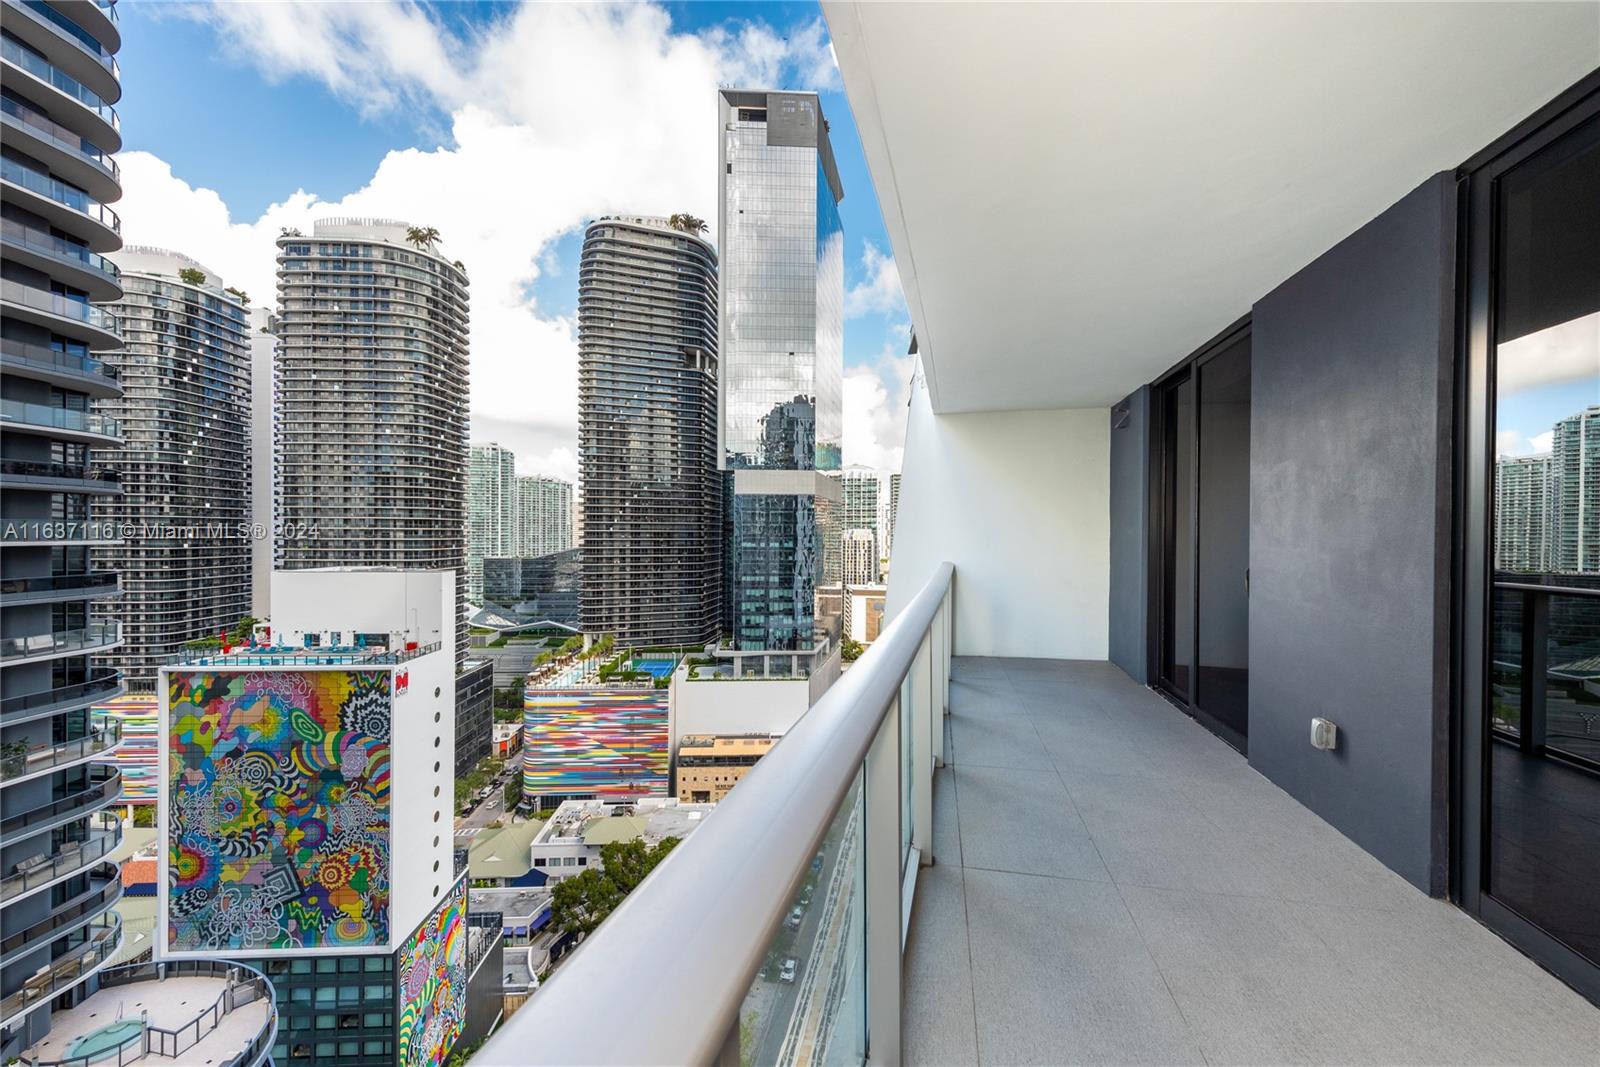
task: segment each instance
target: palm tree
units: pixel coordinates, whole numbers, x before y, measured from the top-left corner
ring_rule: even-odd
[[[440,231],[434,227],[414,227],[408,227],[406,238],[407,242],[419,248],[430,247],[440,239]]]
[[[708,228],[706,223],[697,217],[686,213],[675,213],[669,217],[669,226],[681,232],[697,235],[705,232]]]

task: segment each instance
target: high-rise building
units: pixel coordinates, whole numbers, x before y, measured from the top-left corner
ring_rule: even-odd
[[[901,484],[901,473],[895,472],[889,475],[888,510],[888,550],[885,554],[892,558],[894,533],[897,521]]]
[[[518,495],[514,453],[494,443],[472,445],[469,454],[467,493],[467,530],[468,602],[480,606],[483,601],[483,560],[487,557],[501,557],[514,554],[518,536]]]
[[[573,547],[573,484],[557,478],[542,476],[517,476],[515,487],[516,500],[515,511],[516,533],[513,541],[501,555],[513,555],[529,557],[564,551]]]
[[[1495,567],[1499,570],[1528,573],[1541,573],[1550,570],[1549,529],[1546,512],[1550,487],[1551,456],[1547,453],[1530,456],[1501,457],[1496,464],[1495,489]]]
[[[1555,423],[1549,460],[1548,535],[1551,570],[1565,574],[1600,574],[1600,406],[1592,406]]]
[[[123,937],[113,905],[120,891],[117,866],[105,858],[120,840],[120,824],[101,812],[121,791],[118,771],[89,764],[115,741],[90,722],[89,705],[118,695],[122,683],[104,659],[123,642],[119,624],[95,618],[92,605],[119,592],[117,574],[90,568],[90,547],[114,542],[118,531],[101,524],[104,502],[120,491],[119,474],[91,457],[91,451],[120,446],[123,431],[116,420],[90,409],[123,394],[122,380],[104,356],[122,344],[118,318],[100,306],[123,297],[121,272],[105,255],[121,247],[119,217],[108,204],[121,196],[118,164],[111,157],[122,146],[114,104],[121,96],[116,59],[121,36],[110,5],[7,1],[0,47],[4,89],[0,115],[5,144],[0,173],[0,472],[4,481],[4,586],[0,596],[0,690],[4,881],[0,904],[5,943],[0,959],[0,1061],[10,1062],[50,1033],[52,1011],[88,998]]]
[[[106,658],[133,691],[152,691],[160,664],[186,642],[232,630],[252,609],[252,546],[249,528],[252,516],[251,359],[245,294],[224,288],[221,279],[187,256],[158,248],[130,246],[113,256],[122,270],[124,297],[114,306],[122,326],[124,347],[105,358],[119,369],[124,393],[101,402],[101,409],[120,422],[125,440],[120,453],[96,453],[103,463],[119,462],[123,494],[107,502],[103,515],[123,529],[121,543],[94,550],[102,568],[120,573],[123,596],[95,605],[95,617],[121,620],[124,645]]]
[[[585,536],[582,629],[592,633],[609,633],[632,645],[703,643],[718,635],[721,605],[721,478],[717,469],[717,261],[714,249],[683,216],[674,216],[678,224],[654,217],[607,217],[586,229],[579,281],[579,431]]]
[[[876,584],[878,569],[877,542],[874,531],[867,529],[848,529],[840,534],[842,565],[842,581],[847,586]]]
[[[883,485],[880,472],[861,466],[851,466],[844,469],[842,476],[842,509],[840,524],[844,532],[864,530],[870,533],[872,542],[870,549],[871,562],[869,576],[852,578],[847,563],[844,580],[848,584],[876,583],[882,579],[880,563],[887,547]]]
[[[214,955],[248,963],[272,980],[282,1016],[272,1057],[277,1062],[358,1064],[364,1067],[444,1063],[464,1024],[467,1005],[466,871],[455,863],[453,833],[456,578],[448,571],[318,569],[275,572],[270,644],[194,654],[161,670],[161,816],[155,957],[164,962]]]
[[[338,217],[317,222],[310,236],[292,230],[279,238],[278,467],[281,501],[279,554],[284,568],[363,566],[453,570],[458,582],[457,612],[466,602],[466,507],[468,403],[468,283],[464,268],[437,250],[438,232],[388,220]],[[466,658],[466,627],[457,626],[457,664]]]
[[[252,615],[260,619],[270,618],[270,578],[276,564],[278,505],[278,488],[275,450],[277,320],[267,308],[255,307],[250,312],[251,386],[251,497]]]
[[[810,93],[723,90],[719,92],[720,385],[720,463],[729,473],[727,574],[728,616],[736,649],[811,650],[819,645],[818,585],[839,582],[837,541],[842,420],[843,234],[837,205],[843,193],[818,97]]]

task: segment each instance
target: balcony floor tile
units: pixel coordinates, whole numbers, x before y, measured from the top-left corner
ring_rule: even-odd
[[[1255,771],[1234,751],[1106,662],[962,660],[953,667],[946,764],[935,776],[934,866],[922,872],[907,948],[904,1051],[907,1063],[1236,1063],[1597,1064],[1600,1012],[1457,908],[1424,896]]]

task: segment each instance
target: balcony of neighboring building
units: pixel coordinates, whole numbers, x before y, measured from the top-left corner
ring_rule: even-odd
[[[24,1014],[47,1004],[50,1000],[79,986],[101,971],[120,947],[122,938],[121,919],[115,911],[110,911],[88,926],[82,938],[65,952],[53,959],[24,981],[20,988],[0,1000],[0,1027],[8,1026]]]
[[[110,571],[93,571],[76,574],[0,578],[0,607],[27,604],[101,599],[120,595],[122,590],[118,573]],[[4,544],[15,543],[7,539]],[[117,543],[113,539],[104,543]]]
[[[81,682],[69,683],[17,694],[7,694],[0,702],[0,724],[7,725],[53,716],[61,712],[107,701],[123,693],[125,688],[118,672],[107,671]]]
[[[82,627],[0,639],[0,665],[11,666],[68,656],[104,652],[122,644],[121,623],[111,621],[91,623]]]
[[[118,300],[122,295],[121,272],[112,261],[82,244],[66,240],[45,230],[10,219],[0,219],[0,247],[9,259],[42,272],[57,280],[87,292],[89,300],[101,302]],[[34,347],[6,339],[5,346],[8,356],[13,348],[17,349],[16,359],[24,359],[23,348]],[[49,361],[56,367],[64,366],[58,361]]]
[[[82,787],[73,789],[57,799],[6,816],[0,823],[0,832],[11,838],[18,838],[22,835],[34,835],[94,813],[115,801],[121,790],[121,773],[114,767],[95,766],[90,768]]]
[[[7,904],[16,899],[36,893],[66,880],[111,855],[123,841],[121,821],[115,814],[101,811],[93,814],[81,830],[55,844],[48,850],[9,864],[9,869],[0,872],[0,904]]]
[[[87,192],[35,167],[7,157],[0,160],[0,188],[12,203],[45,220],[51,225],[82,239],[93,252],[102,253],[116,250],[121,244],[121,217],[103,202],[91,196]],[[111,347],[117,343],[113,340],[104,346]]]
[[[121,725],[114,720],[91,727],[84,737],[53,743],[36,743],[26,740],[9,741],[0,747],[0,784],[19,782],[50,772],[108,756],[121,744]]]
[[[88,302],[87,298],[76,298],[11,280],[0,280],[0,309],[9,317],[54,331],[61,331],[86,342],[91,349],[117,348],[121,343],[120,325],[114,315]]]
[[[9,77],[16,79],[14,84],[26,87],[25,94],[44,104],[58,120],[64,120],[90,141],[108,152],[118,152],[122,146],[119,117],[114,107],[35,48],[5,37],[0,40],[0,60],[10,71]]]
[[[5,967],[45,946],[70,938],[72,934],[92,924],[95,919],[110,910],[121,897],[123,889],[117,864],[106,862],[87,870],[79,882],[61,884],[51,897],[61,897],[38,919],[0,939],[0,967]],[[60,889],[76,886],[76,892],[62,894]]]
[[[6,28],[38,52],[48,57],[53,66],[108,104],[115,104],[121,97],[120,69],[114,54],[120,45],[120,34],[102,10],[88,11],[87,4],[74,0],[60,6],[77,13],[78,19],[42,0],[3,0],[6,14]],[[106,35],[102,37],[95,32],[96,28]]]
[[[122,493],[120,472],[90,463],[70,463],[39,459],[0,458],[0,472],[8,489],[34,489],[99,494],[118,494]],[[15,534],[19,541],[34,537],[32,532]],[[0,528],[4,528],[3,518],[0,518]]]
[[[0,400],[0,427],[15,433],[31,433],[57,440],[72,441],[100,447],[118,447],[122,444],[121,429],[118,420],[96,412],[14,400]]]
[[[55,120],[38,108],[13,97],[0,98],[0,128],[5,130],[8,142],[18,150],[46,165],[52,174],[82,190],[90,197],[103,202],[117,200],[121,193],[120,168],[111,154],[115,149],[98,143],[71,127]],[[67,105],[69,116],[76,110]]]

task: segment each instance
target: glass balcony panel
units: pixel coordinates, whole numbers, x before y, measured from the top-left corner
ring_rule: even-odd
[[[64,150],[88,158],[120,181],[120,169],[111,155],[77,132],[10,98],[0,98],[0,113],[6,114]]]
[[[0,223],[0,233],[6,242],[61,259],[77,260],[85,266],[120,279],[120,269],[110,260],[81,245],[9,219],[2,219]],[[32,348],[42,348],[42,346],[26,346]]]
[[[120,68],[114,56],[106,51],[94,37],[75,22],[41,0],[19,0],[22,5],[59,28],[84,51],[99,61],[102,66],[120,80]]]
[[[47,428],[78,431],[116,437],[120,435],[120,426],[117,420],[96,412],[61,408],[48,405],[9,400],[0,400],[0,421]]]
[[[50,883],[95,863],[118,847],[122,839],[122,824],[116,817],[107,813],[100,813],[92,824],[93,828],[83,840],[63,843],[55,852],[33,857],[21,864],[15,864],[0,882],[0,902]]]
[[[865,1061],[866,1029],[863,837],[864,833],[864,774],[860,772],[845,797],[766,956],[765,962],[741,1007],[739,1019],[740,1063],[745,1064],[859,1064]]]
[[[70,96],[104,120],[114,129],[120,130],[120,120],[114,108],[76,79],[65,73],[34,51],[10,39],[0,39],[0,57],[24,70]]]
[[[92,647],[114,643],[120,639],[120,624],[116,622],[100,622],[76,629],[19,637],[0,639],[0,657],[7,658],[20,657]]]
[[[0,178],[28,189],[97,221],[120,234],[120,219],[116,212],[83,192],[59,180],[28,168],[13,160],[0,158]]]

